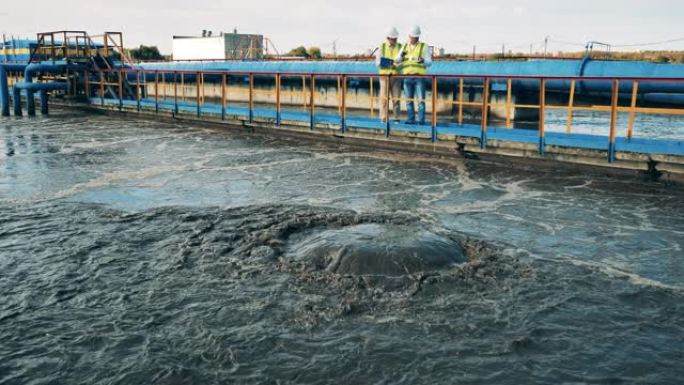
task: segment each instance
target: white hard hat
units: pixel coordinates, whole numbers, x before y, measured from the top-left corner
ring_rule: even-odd
[[[389,27],[386,33],[386,37],[389,38],[395,39],[399,37],[399,33],[396,27]]]
[[[416,38],[420,37],[421,33],[421,29],[420,27],[416,25],[411,30],[409,34],[409,37],[413,37]]]

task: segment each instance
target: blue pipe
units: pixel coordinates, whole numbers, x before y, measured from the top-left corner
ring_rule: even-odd
[[[23,64],[0,64],[0,107],[2,116],[6,117],[10,115],[9,90],[7,75],[7,72],[23,72],[27,66]]]
[[[21,82],[16,84],[14,88],[15,101],[15,116],[21,116],[21,111],[20,96],[21,90],[26,90],[29,99],[27,105],[27,112],[29,116],[35,116],[35,100],[32,100],[35,92],[40,92],[41,113],[45,115],[48,113],[48,96],[47,91],[66,91],[68,86],[66,83],[39,83]],[[19,101],[19,106],[17,110],[17,101]]]
[[[27,98],[27,112],[29,116],[35,115],[35,92],[45,90],[67,90],[67,85],[63,83],[39,83],[40,86],[36,87],[29,85],[33,83],[33,75],[39,72],[44,73],[58,73],[67,70],[83,70],[87,67],[77,65],[62,63],[57,64],[51,63],[49,64],[30,64],[25,67],[24,72],[24,82],[15,85],[15,95],[17,94],[17,90],[25,89]],[[21,109],[17,110],[15,102],[15,112],[19,111],[21,115]]]

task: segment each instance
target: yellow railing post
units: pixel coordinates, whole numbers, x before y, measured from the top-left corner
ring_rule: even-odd
[[[221,119],[225,121],[226,115],[226,99],[227,95],[226,94],[227,90],[226,89],[227,77],[226,73],[222,73],[221,84]]]
[[[159,111],[159,91],[158,84],[159,86],[158,79],[159,73],[156,69],[154,74],[155,80],[154,86],[155,98],[155,112],[158,113]]]
[[[310,129],[313,130],[315,125],[315,75],[311,73],[310,84]]]
[[[489,103],[489,97],[490,79],[485,77],[484,82],[482,97],[481,127],[481,138],[480,145],[483,150],[487,144],[487,127],[488,123]]]
[[[545,77],[540,79],[539,108],[539,129],[538,127],[539,135],[539,153],[543,155],[545,151],[545,126],[546,86],[546,81]]]
[[[511,112],[512,102],[512,78],[508,78],[507,81],[507,89],[506,110],[506,128],[512,128],[512,121],[511,117],[512,111]]]
[[[464,78],[460,78],[459,81],[459,87],[458,118],[458,122],[459,126],[462,126],[463,122],[463,114],[464,92]]]
[[[104,106],[105,90],[105,82],[104,73],[101,69],[99,72],[99,77],[100,85],[99,83],[101,101],[101,105]]]
[[[369,77],[369,83],[370,81],[369,88],[370,102],[371,118],[375,117],[374,116],[374,106],[375,102],[374,91],[374,79],[373,77]],[[389,109],[388,111],[388,118],[389,116]]]
[[[616,79],[614,79],[612,89],[610,124],[608,159],[609,162],[613,162],[615,159],[615,147],[616,131],[618,116],[619,85],[619,81]]]
[[[630,113],[629,124],[627,134],[627,138],[630,139],[632,138],[634,129],[636,113],[636,109],[638,94],[639,83],[636,79],[633,83],[632,97],[630,107]]]
[[[252,123],[253,121],[254,95],[254,77],[253,73],[250,73],[249,76],[249,122]]]
[[[566,123],[566,133],[571,133],[573,121],[573,116],[574,102],[576,86],[576,80],[573,79],[571,82],[569,97],[567,116]]]
[[[437,138],[437,134],[436,130],[437,124],[437,99],[438,81],[436,76],[432,76],[431,105],[432,103],[431,110],[432,114],[431,119],[432,130],[431,137],[433,142],[435,142]],[[389,118],[389,108],[388,110],[388,120]]]
[[[278,73],[274,76],[276,76],[276,125],[280,126],[281,120],[281,75],[282,74]]]

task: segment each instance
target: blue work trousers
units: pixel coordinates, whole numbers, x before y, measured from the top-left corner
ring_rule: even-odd
[[[407,123],[412,124],[416,123],[414,101],[414,97],[418,99],[418,124],[425,125],[425,98],[426,94],[425,85],[425,78],[405,78],[403,85],[404,96],[407,98]]]

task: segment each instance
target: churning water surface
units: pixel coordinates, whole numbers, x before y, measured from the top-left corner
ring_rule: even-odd
[[[191,126],[58,111],[49,118],[2,120],[0,133],[0,384],[209,384],[218,383],[317,384],[679,384],[684,376],[684,195],[679,189],[646,182],[573,172],[528,170],[481,162],[448,162],[249,135]]]

